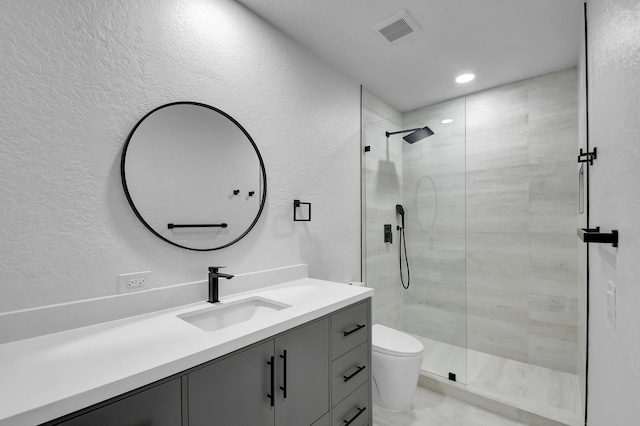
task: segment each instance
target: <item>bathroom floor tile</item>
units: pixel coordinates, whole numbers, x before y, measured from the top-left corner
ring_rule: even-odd
[[[525,426],[525,424],[506,418],[450,397],[418,387],[414,400],[413,409],[400,413],[388,411],[376,406],[373,409],[373,426],[488,426]]]

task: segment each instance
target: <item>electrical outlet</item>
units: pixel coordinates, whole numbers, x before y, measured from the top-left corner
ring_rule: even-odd
[[[130,278],[126,280],[126,287],[129,289],[133,287],[140,287],[145,285],[145,277],[140,277],[138,278]]]
[[[118,276],[118,293],[124,293],[149,289],[151,286],[150,277],[151,271],[143,271],[143,272],[120,274]]]

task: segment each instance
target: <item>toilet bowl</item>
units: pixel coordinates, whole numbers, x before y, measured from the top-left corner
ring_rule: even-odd
[[[423,355],[423,344],[415,338],[405,333],[376,323],[372,328],[372,375],[373,379],[372,394],[374,404],[391,411],[404,411],[410,409],[417,386]]]

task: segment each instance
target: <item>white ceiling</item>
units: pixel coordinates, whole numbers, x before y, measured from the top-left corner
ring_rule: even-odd
[[[583,0],[237,0],[403,112],[493,87],[577,65],[582,28],[581,15]],[[405,9],[422,29],[391,44],[381,37],[371,27]],[[474,72],[478,78],[466,85],[455,84],[454,77],[464,72]]]

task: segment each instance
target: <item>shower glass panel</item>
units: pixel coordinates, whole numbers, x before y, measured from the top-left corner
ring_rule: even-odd
[[[466,305],[465,214],[465,99],[458,100],[402,114],[363,88],[362,135],[363,141],[363,224],[364,278],[368,286],[375,289],[374,306],[374,321],[406,332],[420,340],[425,347],[422,371],[447,377],[466,384],[467,378],[466,345],[467,336]],[[384,133],[429,126],[436,134],[412,144],[405,142],[400,134],[387,137]],[[396,214],[396,204],[404,205],[406,250],[409,266],[408,271],[400,235],[401,217]],[[393,242],[385,242],[383,225],[391,225]]]
[[[544,403],[577,417],[577,408],[570,401],[578,401],[578,380],[584,383],[585,348],[584,335],[586,302],[579,285],[579,241],[575,233],[579,209],[576,151],[578,138],[577,69],[570,68],[478,92],[459,99],[402,113],[364,89],[362,99],[364,280],[375,289],[373,320],[413,335],[425,344],[423,373],[448,377],[453,373],[457,382],[473,385],[474,392],[504,400],[531,399],[532,404]],[[425,127],[429,126],[435,134],[411,144],[404,141],[402,133],[388,136],[384,133]],[[397,212],[403,210],[410,283],[397,227],[402,218]],[[561,388],[565,398],[562,403],[542,397]],[[385,242],[385,225],[390,225],[394,242]],[[400,280],[400,255],[401,251],[403,280],[410,288],[404,289]],[[539,377],[546,377],[543,388],[538,389]]]
[[[412,111],[403,115],[403,126],[410,128],[427,125],[434,131],[434,135],[414,144],[402,144],[403,154],[403,204],[407,212],[406,217],[407,252],[412,273],[412,283],[408,290],[402,292],[403,330],[417,337],[425,347],[423,365],[423,370],[446,377],[453,373],[457,382],[467,383],[467,353],[466,259],[465,204],[465,99],[458,100]]]
[[[376,289],[373,301],[374,322],[398,329],[402,329],[401,291],[398,264],[398,236],[396,228],[398,222],[395,206],[402,203],[402,137],[396,137],[386,140],[385,131],[401,130],[401,116],[381,101],[376,103],[377,98],[365,91],[367,102],[373,104],[367,108],[363,107],[363,120],[369,120],[362,127],[363,145],[370,150],[364,153],[362,165],[363,173],[363,222],[363,279],[368,287]],[[392,240],[390,243],[384,243],[384,225],[391,225]]]

